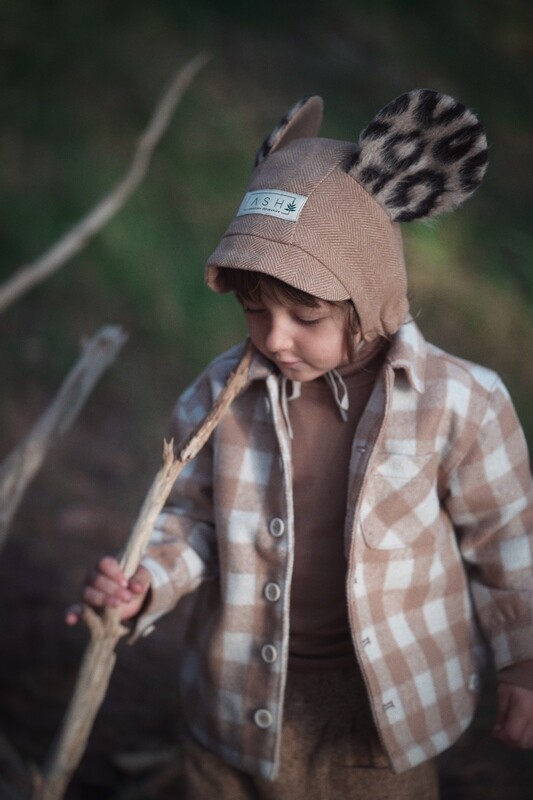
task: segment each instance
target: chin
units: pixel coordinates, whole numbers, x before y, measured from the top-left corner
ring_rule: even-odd
[[[302,383],[309,382],[325,374],[326,370],[314,369],[310,367],[300,365],[296,365],[293,367],[283,366],[278,364],[278,368],[283,375],[291,380],[298,381]]]

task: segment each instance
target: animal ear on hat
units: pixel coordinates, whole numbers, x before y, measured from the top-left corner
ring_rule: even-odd
[[[346,169],[384,208],[392,220],[400,222],[430,217],[451,210],[468,198],[481,183],[488,161],[487,143],[483,127],[474,113],[451,97],[429,89],[416,89],[398,97],[383,108],[360,135],[357,152]]]
[[[263,142],[256,155],[255,166],[259,165],[269,154],[282,148],[294,139],[316,137],[321,127],[323,111],[323,100],[317,95],[303,98],[299,101],[289,110]]]

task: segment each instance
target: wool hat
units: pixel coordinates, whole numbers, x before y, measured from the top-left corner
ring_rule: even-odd
[[[261,146],[245,195],[236,215],[206,265],[206,285],[218,292],[225,292],[224,269],[236,268],[266,273],[324,300],[352,300],[359,316],[363,338],[368,341],[378,336],[392,336],[404,321],[408,309],[407,286],[400,222],[429,217],[459,206],[481,183],[487,164],[487,142],[478,117],[452,98],[432,90],[417,89],[396,98],[379,112],[354,143],[317,137],[322,121],[323,101],[317,96],[302,99],[287,113]]]

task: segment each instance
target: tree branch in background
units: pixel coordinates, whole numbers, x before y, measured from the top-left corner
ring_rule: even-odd
[[[13,303],[22,295],[54,273],[87,244],[123,206],[143,179],[148,169],[154,150],[170,123],[172,116],[184,93],[198,72],[209,60],[208,56],[200,54],[185,65],[177,74],[155,108],[152,118],[139,140],[129,169],[112,190],[77,224],[49,250],[34,262],[19,269],[10,279],[0,286],[0,313]]]
[[[66,378],[55,398],[27,436],[4,461],[0,466],[0,550],[4,543],[11,522],[27,487],[41,466],[51,445],[70,428],[90,393],[104,371],[114,360],[127,339],[126,334],[118,326],[104,326],[84,346],[83,353]]]
[[[61,800],[70,780],[82,757],[96,716],[105,696],[116,658],[114,651],[117,643],[128,632],[119,620],[120,610],[107,608],[100,615],[86,605],[83,611],[83,617],[90,629],[90,641],[83,658],[76,686],[55,747],[48,760],[48,765],[34,795],[34,800]],[[134,574],[152,532],[155,521],[176,479],[183,468],[201,449],[233,400],[245,385],[253,347],[249,343],[235,371],[231,374],[210,412],[196,428],[175,457],[172,443],[164,443],[163,462],[148,492],[127,542],[122,560],[122,567],[128,579]]]

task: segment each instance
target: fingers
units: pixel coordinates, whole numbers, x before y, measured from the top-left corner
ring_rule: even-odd
[[[107,556],[100,560],[96,567],[89,573],[82,594],[83,601],[96,608],[102,608],[106,606],[114,608],[131,601],[132,594],[128,587],[128,581],[121,569],[119,563],[113,557]]]
[[[109,555],[100,560],[96,566],[87,576],[82,592],[82,599],[84,603],[98,610],[102,610],[107,607],[121,609],[121,619],[127,619],[138,613],[150,586],[151,578],[150,573],[144,567],[140,566],[129,581],[124,574],[117,560]],[[68,607],[65,616],[65,620],[68,625],[76,625],[81,616],[82,607],[79,603]]]
[[[513,749],[526,749],[533,748],[533,691],[509,684],[499,684],[497,696],[498,702],[497,718],[493,729],[493,735],[502,742]]]
[[[66,624],[72,626],[78,623],[81,617],[82,605],[76,604],[68,607],[65,614],[65,620]]]
[[[512,694],[511,690],[513,686],[505,684],[499,684],[497,690],[497,710],[495,723],[493,727],[493,734],[496,735],[501,734],[509,711]]]
[[[151,582],[151,575],[145,567],[139,566],[129,582],[128,587],[130,591],[138,595],[140,594],[145,595],[150,586]]]

